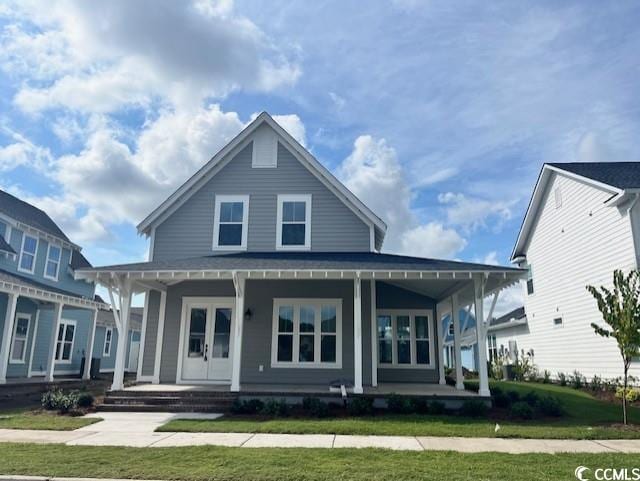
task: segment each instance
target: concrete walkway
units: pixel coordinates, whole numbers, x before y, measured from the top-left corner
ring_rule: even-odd
[[[315,435],[228,433],[188,433],[154,432],[156,428],[173,419],[214,419],[221,415],[215,414],[133,413],[99,413],[88,416],[101,417],[105,420],[73,431],[49,431],[0,429],[0,442],[59,443],[70,445],[150,447],[171,447],[205,445],[251,448],[272,447],[281,448],[379,448],[396,450],[417,451],[498,452],[515,454],[524,453],[560,453],[564,452],[583,453],[640,453],[640,440],[557,440],[407,436]]]

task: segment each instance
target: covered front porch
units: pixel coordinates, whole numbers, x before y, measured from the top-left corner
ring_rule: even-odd
[[[486,354],[486,328],[501,290],[521,279],[524,272],[510,268],[378,254],[265,253],[214,256],[158,265],[151,263],[81,270],[75,276],[93,280],[106,286],[120,315],[116,320],[117,330],[125,329],[133,293],[146,292],[138,380],[134,391],[171,386],[171,390],[209,389],[243,394],[330,393],[330,387],[343,387],[351,395],[377,395],[396,394],[438,396],[489,396]],[[460,308],[471,305],[477,322],[478,365],[479,393],[465,392],[462,373]],[[448,316],[453,327],[456,386],[446,386],[443,354],[444,324]],[[123,359],[117,359],[112,390],[122,390]]]

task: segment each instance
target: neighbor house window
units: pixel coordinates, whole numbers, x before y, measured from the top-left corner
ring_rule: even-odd
[[[103,352],[103,356],[110,356],[111,352],[111,348],[113,339],[113,329],[111,328],[106,328],[105,333],[104,345]]]
[[[533,281],[532,266],[528,264],[527,269],[527,284],[526,282],[527,288],[527,294],[530,295],[534,293],[534,286]]]
[[[33,274],[35,269],[36,255],[38,244],[38,239],[34,237],[24,234],[23,237],[22,245],[19,263],[19,270]]]
[[[24,363],[26,355],[29,330],[31,316],[27,314],[16,314],[12,345],[11,346],[11,350],[10,363]]]
[[[379,311],[377,317],[377,331],[379,364],[389,367],[431,367],[433,363],[433,338],[431,318],[428,311],[395,310],[393,311]]]
[[[498,358],[498,354],[497,339],[495,335],[490,335],[487,337],[488,341],[488,345],[489,361],[492,362],[496,361]]]
[[[341,330],[342,318],[341,314],[342,302],[338,299],[274,299],[272,353],[272,367],[319,367],[340,368],[342,363],[341,346],[342,341]]]
[[[55,245],[49,244],[47,254],[47,258],[44,275],[47,278],[57,281],[58,277],[61,255],[61,248]]]
[[[60,363],[71,363],[76,325],[75,321],[66,320],[62,320],[59,325],[56,348],[55,360]]]
[[[249,196],[216,195],[214,221],[214,231],[213,248],[216,250],[246,250],[247,246],[248,217],[249,203]]]
[[[558,317],[553,319],[553,323],[554,327],[559,327],[563,325],[563,321],[562,317]]]
[[[311,243],[311,195],[278,195],[277,216],[276,248],[284,250],[306,250],[310,249]]]

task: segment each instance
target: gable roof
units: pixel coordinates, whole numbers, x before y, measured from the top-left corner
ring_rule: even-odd
[[[375,229],[380,248],[386,232],[386,224],[348,189],[305,148],[284,129],[266,112],[262,113],[226,145],[211,159],[142,221],[137,227],[139,233],[149,235],[153,227],[161,222],[183,203],[222,168],[231,159],[233,155],[259,126],[266,123],[280,136],[279,140],[287,146],[301,163],[313,174],[348,207],[366,223]]]
[[[15,250],[8,244],[4,238],[5,237],[0,236],[0,251],[10,254],[16,254]]]
[[[508,323],[509,322],[522,319],[526,317],[525,310],[524,306],[519,306],[521,307],[516,308],[497,318],[490,319],[489,326],[495,326]]]
[[[524,256],[529,236],[538,214],[539,209],[544,198],[548,183],[554,174],[560,174],[593,186],[611,194],[611,205],[615,205],[627,198],[627,194],[638,191],[640,187],[640,162],[576,162],[572,163],[545,163],[542,168],[538,177],[510,259],[514,261],[519,257]]]
[[[71,269],[75,271],[75,270],[85,268],[89,268],[93,266],[80,251],[73,250],[70,265]]]
[[[22,223],[33,227],[44,232],[57,237],[67,242],[71,242],[64,233],[48,215],[42,210],[0,189],[0,211],[4,213],[8,216]]]

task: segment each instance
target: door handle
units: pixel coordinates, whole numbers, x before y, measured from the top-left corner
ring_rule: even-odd
[[[206,362],[208,359],[208,344],[205,344],[204,361]]]

